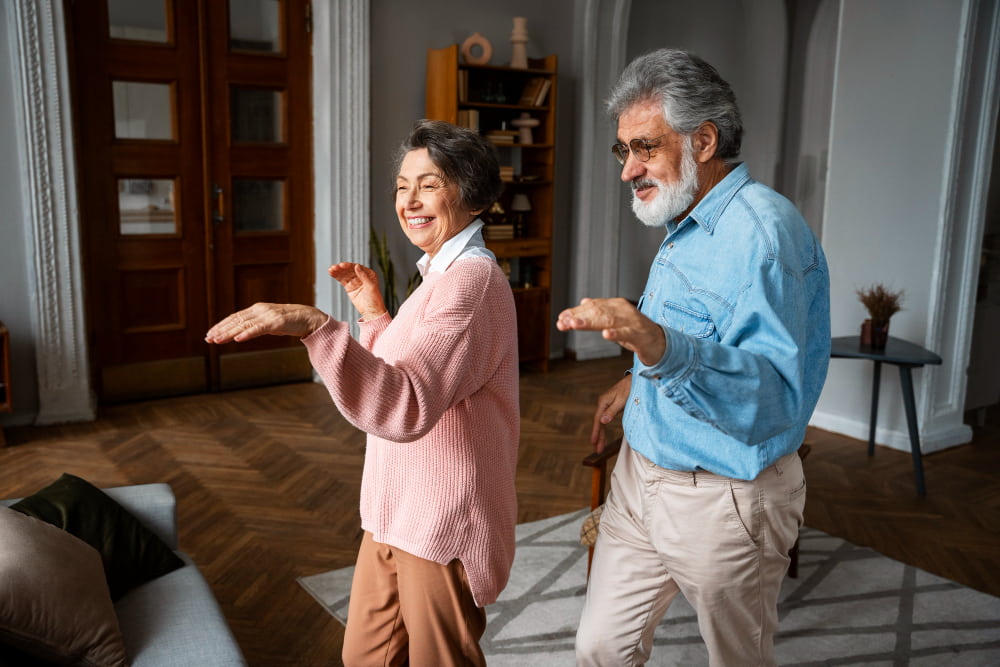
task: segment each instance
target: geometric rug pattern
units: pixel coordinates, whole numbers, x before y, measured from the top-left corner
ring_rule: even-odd
[[[1000,664],[1000,599],[971,589],[804,526],[800,534],[799,574],[797,579],[785,578],[779,602],[780,628],[774,645],[779,665],[822,665],[995,667]],[[587,550],[579,542],[579,528],[588,510],[582,511],[517,526],[517,552],[510,581],[497,602],[487,607],[488,623],[481,644],[490,667],[574,666],[573,643],[585,592]],[[678,594],[657,630],[649,666],[707,666],[708,659],[691,606]],[[333,616],[345,623],[353,567],[301,578],[299,583]]]

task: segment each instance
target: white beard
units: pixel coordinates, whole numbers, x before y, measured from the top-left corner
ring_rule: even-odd
[[[694,201],[698,186],[697,177],[697,165],[694,159],[691,138],[686,136],[682,147],[681,176],[679,181],[667,184],[657,179],[648,177],[632,182],[633,195],[632,202],[632,210],[642,223],[651,227],[664,226],[685,211]],[[638,187],[648,187],[654,184],[658,191],[656,197],[649,203],[644,202],[637,197],[635,192]]]

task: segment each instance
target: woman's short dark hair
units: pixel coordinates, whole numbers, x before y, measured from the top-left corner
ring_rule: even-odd
[[[460,202],[471,211],[485,210],[498,198],[503,188],[496,149],[491,143],[475,131],[441,121],[423,119],[416,122],[407,138],[401,143],[395,160],[394,173],[398,174],[403,160],[410,151],[427,148],[430,159],[443,173],[446,180],[458,187]]]
[[[725,160],[734,160],[740,153],[743,129],[741,117],[733,90],[714,67],[694,54],[678,49],[661,49],[638,57],[628,65],[610,94],[606,107],[615,121],[632,105],[650,100],[658,100],[663,107],[665,120],[673,130],[683,135],[691,135],[704,121],[712,122],[718,130],[718,146],[715,155]]]

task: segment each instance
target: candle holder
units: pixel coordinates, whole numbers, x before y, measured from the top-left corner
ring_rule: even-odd
[[[529,145],[534,143],[533,133],[532,129],[540,125],[540,120],[536,118],[531,117],[528,112],[522,112],[519,118],[511,120],[511,124],[519,130],[518,141],[521,144]]]

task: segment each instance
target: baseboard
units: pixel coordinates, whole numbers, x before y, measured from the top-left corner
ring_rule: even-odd
[[[972,430],[967,424],[958,425],[920,432],[921,452],[925,454],[964,444],[972,440]],[[813,427],[847,436],[867,443],[869,430],[868,420],[858,420],[816,411],[808,424]],[[908,453],[911,451],[908,431],[876,427],[875,443]]]

